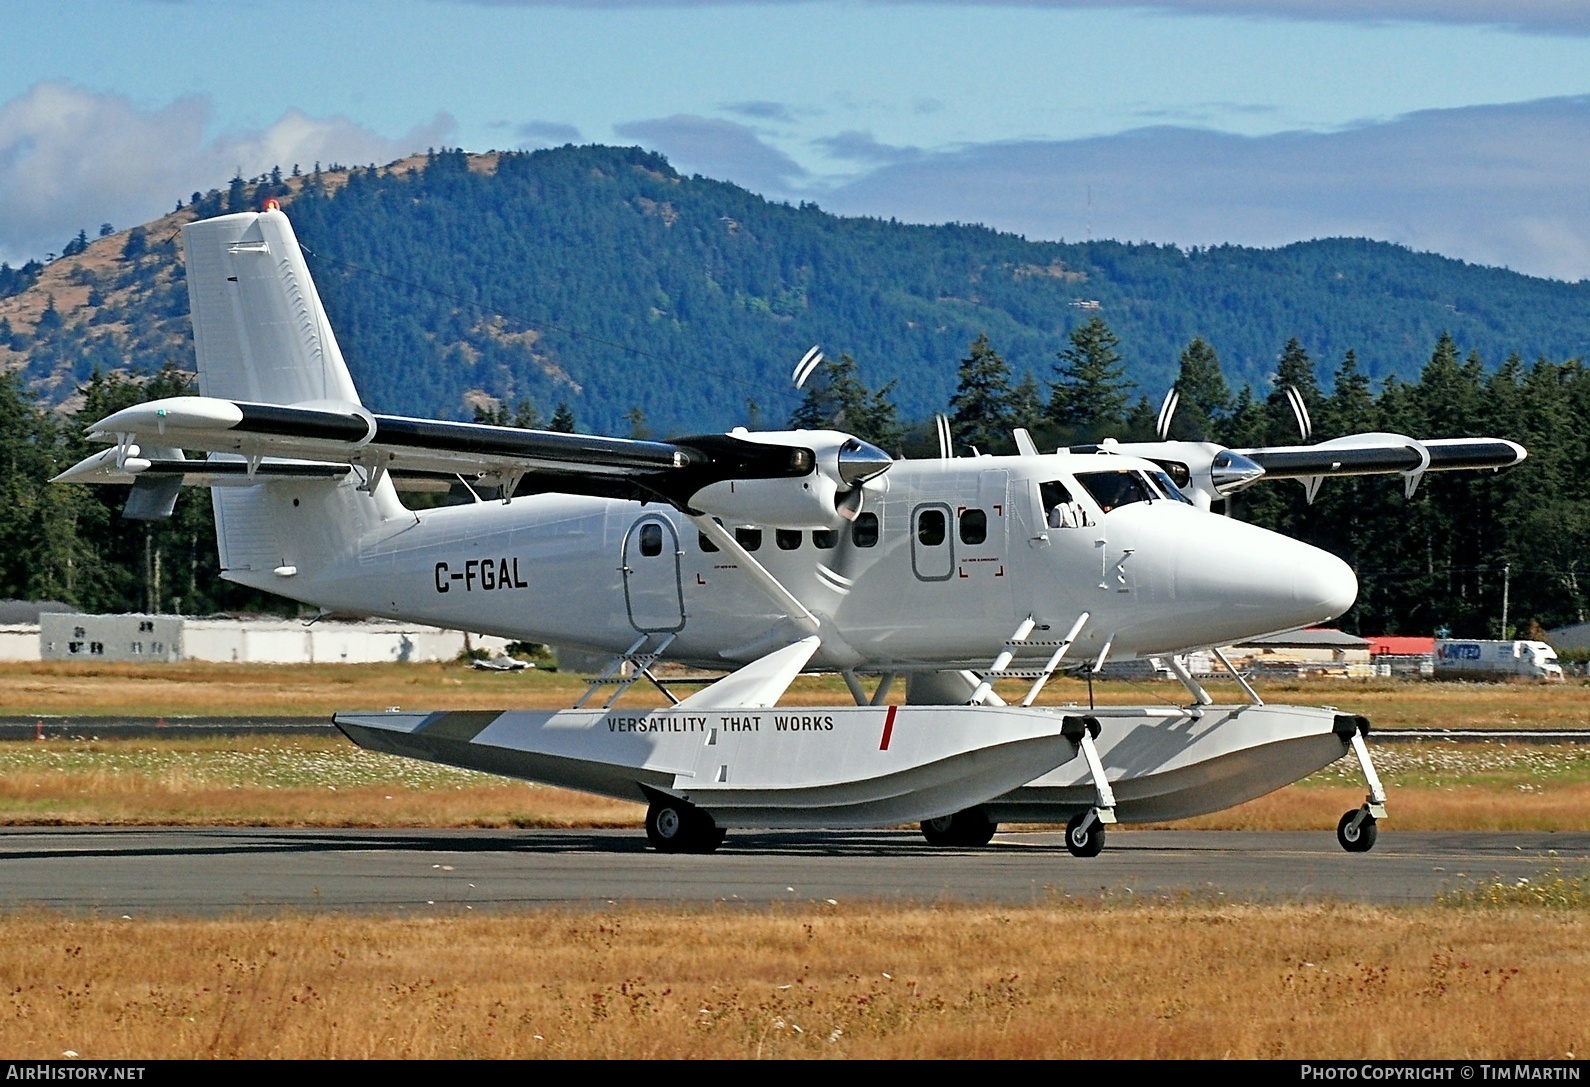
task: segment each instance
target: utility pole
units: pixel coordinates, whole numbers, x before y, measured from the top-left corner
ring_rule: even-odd
[[[1507,624],[1509,605],[1510,571],[1510,564],[1504,564],[1504,582],[1501,617],[1501,627],[1500,640],[1507,640],[1508,636],[1508,624]]]

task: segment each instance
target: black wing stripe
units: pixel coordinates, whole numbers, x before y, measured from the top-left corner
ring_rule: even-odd
[[[1420,466],[1422,458],[1417,450],[1408,447],[1392,448],[1316,448],[1303,449],[1257,449],[1236,451],[1264,467],[1267,478],[1302,478],[1338,474],[1368,474],[1410,471]]]
[[[362,442],[369,432],[368,422],[360,415],[326,410],[238,402],[236,406],[242,412],[242,420],[230,431],[286,437],[351,442]]]
[[[466,454],[531,458],[599,468],[662,470],[687,466],[693,460],[689,451],[668,443],[521,429],[480,424],[407,418],[378,415],[372,444]]]

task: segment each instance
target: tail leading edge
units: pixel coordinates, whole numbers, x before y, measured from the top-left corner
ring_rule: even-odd
[[[259,404],[359,407],[359,398],[291,225],[283,212],[275,209],[202,220],[184,227],[183,237],[200,395]],[[244,487],[213,487],[212,494],[221,567],[226,578],[297,599],[313,599],[316,575],[358,556],[360,540],[384,521],[407,515],[389,480],[383,478],[370,493],[359,490],[353,477],[340,480],[271,480]]]

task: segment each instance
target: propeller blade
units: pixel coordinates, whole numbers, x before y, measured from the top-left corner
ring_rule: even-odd
[[[1168,441],[1170,425],[1179,404],[1179,393],[1173,386],[1167,393],[1162,404],[1156,423],[1156,433],[1161,441]]]
[[[819,365],[823,362],[824,358],[819,345],[814,345],[804,354],[793,370],[791,378],[795,389],[800,390],[806,381]]]
[[[1285,389],[1286,396],[1296,419],[1302,441],[1308,441],[1312,433],[1312,423],[1301,392],[1295,386],[1287,385]]]
[[[940,413],[935,416],[936,427],[939,447],[939,455],[941,459],[950,459],[953,455],[953,449],[949,421],[946,415]]]

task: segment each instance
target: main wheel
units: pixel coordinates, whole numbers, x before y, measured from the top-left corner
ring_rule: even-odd
[[[645,826],[648,839],[653,848],[662,853],[674,853],[685,852],[689,847],[691,825],[694,809],[682,801],[669,799],[654,801],[648,809]]]
[[[1374,846],[1377,836],[1377,822],[1373,816],[1365,814],[1355,827],[1354,822],[1359,818],[1360,810],[1354,809],[1345,813],[1338,823],[1337,832],[1338,841],[1342,848],[1349,852],[1367,852]]]
[[[684,801],[670,798],[652,802],[647,814],[646,830],[649,843],[658,851],[664,853],[709,853],[717,849],[725,839],[725,830],[717,826],[709,814]]]
[[[928,843],[935,846],[956,847],[980,847],[988,844],[997,830],[998,824],[990,819],[982,808],[974,808],[922,822],[919,827]]]
[[[1090,818],[1091,812],[1084,811],[1072,817],[1066,827],[1066,847],[1076,857],[1096,857],[1103,849],[1105,837],[1105,825],[1095,817]]]

